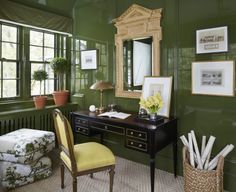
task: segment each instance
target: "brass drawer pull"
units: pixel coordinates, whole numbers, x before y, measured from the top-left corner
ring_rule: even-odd
[[[132,145],[135,143],[131,142],[129,143]]]
[[[141,137],[142,135],[140,132],[138,136]]]
[[[142,144],[139,144],[139,147],[142,147]]]
[[[133,132],[131,130],[130,134],[133,135]]]

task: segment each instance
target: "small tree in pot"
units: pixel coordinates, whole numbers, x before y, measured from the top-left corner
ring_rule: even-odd
[[[65,105],[67,102],[69,94],[69,91],[67,90],[65,90],[65,75],[69,72],[70,66],[69,62],[64,58],[60,57],[55,57],[50,63],[52,70],[53,68],[54,73],[56,73],[58,81],[58,91],[54,91],[53,95],[55,104],[58,106]]]
[[[42,109],[46,106],[45,105],[47,98],[46,96],[41,96],[42,82],[43,81],[47,79],[48,79],[48,75],[46,71],[42,70],[36,70],[38,71],[34,71],[33,76],[33,78],[35,81],[39,81],[40,83],[40,96],[38,96],[34,97],[35,108],[36,107],[38,109]]]

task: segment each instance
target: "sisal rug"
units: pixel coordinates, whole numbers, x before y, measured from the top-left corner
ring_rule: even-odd
[[[149,167],[145,165],[131,161],[116,156],[116,165],[114,181],[113,192],[150,192],[150,186]],[[46,179],[11,190],[9,192],[72,192],[72,180],[69,173],[65,168],[65,188],[63,189],[60,188],[60,178],[59,157],[58,152],[54,152],[51,156],[54,165],[53,170],[53,175]],[[108,172],[100,172],[94,174],[94,178],[92,179],[87,175],[78,177],[77,181],[78,183],[78,192],[109,192],[109,176]],[[176,178],[170,173],[156,169],[155,172],[155,192],[183,192],[183,178],[179,176]]]

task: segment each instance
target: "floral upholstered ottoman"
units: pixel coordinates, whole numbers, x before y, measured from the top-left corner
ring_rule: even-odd
[[[50,158],[46,157],[43,157],[30,164],[24,165],[26,164],[15,163],[3,161],[0,161],[0,181],[3,187],[9,188],[13,188],[34,182],[34,181],[45,178],[51,175],[52,173],[51,162]]]
[[[55,136],[53,132],[39,130],[29,129],[24,128],[9,133],[4,135],[0,136],[0,161],[6,161],[25,164],[29,164],[33,162],[43,156],[54,148],[55,144]]]

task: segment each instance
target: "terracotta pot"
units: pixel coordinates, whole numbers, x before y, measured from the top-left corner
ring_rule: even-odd
[[[67,104],[69,93],[69,91],[68,90],[65,90],[61,91],[54,91],[53,96],[55,104],[55,105],[60,106]]]
[[[36,109],[41,109],[45,108],[45,106],[47,98],[46,96],[37,96],[35,97],[34,98],[34,102]]]

